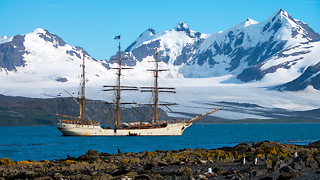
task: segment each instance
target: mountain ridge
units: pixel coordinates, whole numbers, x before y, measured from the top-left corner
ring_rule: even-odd
[[[85,55],[88,63],[91,64],[96,64],[97,69],[94,70],[100,73],[96,76],[101,76],[107,67],[102,61],[98,61],[92,57],[82,48],[78,46],[71,46],[58,36],[46,30],[38,28],[27,34],[13,36],[11,41],[6,41],[7,38],[0,42],[0,75],[6,79],[12,77],[14,78],[10,80],[17,83],[22,81],[26,82],[35,80],[45,82],[56,81],[61,83],[60,79],[65,79],[65,82],[69,81],[73,82],[78,81],[74,76],[74,74],[80,74],[81,70],[80,68],[76,69],[73,67],[81,65],[83,55]],[[89,76],[88,79],[92,79]]]
[[[149,34],[146,39],[142,40],[142,33],[137,40],[126,49],[124,55],[129,56],[131,60],[135,60],[141,62],[146,57],[155,55],[155,49],[158,49],[160,58],[166,60],[168,65],[176,68],[170,68],[172,76],[191,78],[198,78],[215,77],[232,74],[241,81],[245,82],[260,81],[266,76],[281,74],[276,71],[287,71],[291,73],[290,77],[297,77],[300,72],[292,73],[293,69],[304,69],[315,64],[319,59],[312,59],[308,57],[311,53],[316,53],[319,46],[320,35],[312,30],[309,26],[301,21],[295,19],[282,9],[279,9],[264,21],[260,23],[248,18],[244,21],[239,23],[224,31],[211,34],[204,34],[190,30],[189,26],[183,22],[179,22],[172,30]],[[280,84],[284,84],[294,79],[288,78],[283,80]],[[174,33],[179,33],[174,40],[170,35]],[[168,43],[168,39],[172,40],[171,47]],[[293,60],[290,56],[294,57]]]
[[[260,23],[248,18],[244,21],[237,24],[224,31],[210,34],[205,34],[191,30],[185,22],[179,21],[175,27],[170,30],[156,33],[155,29],[149,28],[139,35],[139,37],[122,52],[122,56],[130,59],[123,65],[134,67],[148,57],[155,58],[155,50],[158,49],[160,59],[165,60],[169,70],[168,77],[202,78],[223,76],[229,74],[233,74],[239,81],[246,82],[260,81],[269,75],[276,76],[278,70],[286,70],[291,72],[291,69],[305,69],[309,66],[315,65],[318,59],[309,60],[308,55],[313,52],[319,47],[320,35],[312,30],[306,23],[295,19],[282,9],[279,9],[270,16],[264,21]],[[31,33],[24,35],[19,35],[9,38],[1,35],[0,48],[0,65],[1,71],[17,71],[17,67],[26,67],[29,56],[31,52],[38,53],[44,51],[48,54],[47,50],[36,49],[32,49],[35,44],[29,43],[36,40],[40,44],[51,44],[54,49],[66,49],[64,53],[69,56],[66,60],[74,60],[74,56],[81,60],[81,52],[94,61],[100,62],[100,71],[104,71],[102,67],[109,69],[116,62],[111,60],[118,57],[118,53],[111,57],[109,61],[99,61],[90,56],[83,48],[76,46],[70,46],[64,40],[58,36],[40,28],[37,28]],[[287,76],[296,77],[303,72],[297,72]],[[282,84],[292,81],[293,78],[283,79]],[[26,41],[26,39],[33,36],[33,39]],[[56,79],[63,78],[69,79],[67,77],[56,77]],[[27,42],[32,45],[26,46]],[[293,59],[289,56],[297,57]],[[38,57],[31,57],[34,59]],[[66,56],[59,52],[61,55]]]

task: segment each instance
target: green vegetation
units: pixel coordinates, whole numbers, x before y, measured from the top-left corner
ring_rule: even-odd
[[[44,125],[55,125],[57,122],[59,117],[56,116],[56,114],[61,114],[73,116],[78,116],[79,110],[79,105],[71,98],[59,98],[41,99],[21,97],[12,97],[0,95],[0,126],[21,126]],[[93,120],[98,121],[102,123],[106,123],[114,119],[115,115],[115,111],[110,105],[106,105],[105,102],[97,100],[91,100],[87,99],[85,103],[85,112],[86,116]],[[124,109],[121,113],[122,121],[127,121],[150,120],[150,107],[145,108],[140,106],[139,110],[140,114],[131,108]],[[168,119],[167,114],[163,110],[159,110],[159,115],[161,119]]]

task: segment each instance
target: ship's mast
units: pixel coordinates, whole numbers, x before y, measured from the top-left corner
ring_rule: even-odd
[[[85,94],[85,55],[83,51],[83,57],[82,72],[82,79],[81,92],[80,107],[80,118],[82,123],[86,122],[85,121],[84,110]]]
[[[81,81],[80,86],[81,84],[80,91],[79,93],[78,91],[78,96],[77,98],[75,97],[67,91],[65,90],[74,100],[80,107],[79,116],[77,117],[69,116],[67,115],[57,114],[55,115],[69,118],[73,118],[78,120],[82,123],[80,124],[84,124],[86,123],[85,114],[85,110],[84,103],[86,98],[85,97],[85,84],[86,80],[85,75],[85,54],[86,53],[82,52],[83,56],[83,60],[82,65],[79,66],[82,67]],[[80,99],[79,97],[80,94]]]
[[[140,90],[143,92],[152,92],[154,100],[152,104],[143,104],[145,105],[149,105],[154,106],[154,121],[155,123],[159,120],[158,115],[158,106],[161,105],[165,106],[170,110],[167,106],[168,105],[177,105],[174,103],[170,103],[172,104],[167,103],[163,103],[159,104],[159,92],[175,93],[175,88],[167,87],[159,87],[158,81],[159,77],[159,72],[162,71],[167,71],[167,69],[159,69],[159,64],[160,60],[158,60],[158,50],[156,49],[155,65],[155,69],[149,70],[147,71],[153,71],[154,73],[154,87],[140,87],[144,90]]]
[[[111,104],[115,104],[116,114],[117,118],[116,123],[116,128],[119,129],[120,127],[121,120],[120,111],[120,105],[123,104],[135,104],[133,103],[122,103],[120,102],[121,98],[121,91],[126,90],[133,90],[137,91],[138,89],[137,87],[129,86],[122,86],[121,83],[122,69],[133,69],[131,68],[126,68],[122,67],[122,60],[128,60],[126,59],[121,57],[121,46],[119,41],[118,59],[110,59],[118,61],[118,68],[110,68],[113,69],[117,69],[117,82],[116,86],[110,86],[108,85],[103,87],[110,89],[105,89],[102,91],[115,91],[116,93],[116,98],[114,103],[109,103]]]
[[[121,62],[122,64],[121,54],[121,50],[120,41],[119,44],[119,50],[118,55],[119,57],[118,61],[119,65],[117,76],[118,74],[118,79],[117,83],[118,82],[117,86],[116,90],[117,88],[116,95],[116,103],[117,119],[117,129],[119,129],[120,123],[120,100],[121,84],[121,69],[122,65]]]
[[[154,104],[155,122],[159,121],[158,120],[158,80],[159,74],[158,59],[158,52],[156,48],[156,58],[155,65],[156,63],[156,68],[154,72],[155,76],[154,74],[155,78],[154,87],[155,87],[154,92]]]

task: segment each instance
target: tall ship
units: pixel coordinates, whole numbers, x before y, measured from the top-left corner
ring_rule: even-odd
[[[85,119],[85,56],[83,52],[82,77],[82,81],[80,91],[80,99],[75,98],[70,94],[79,106],[80,110],[79,117],[58,114],[56,115],[61,117],[58,122],[57,127],[63,134],[65,136],[177,136],[182,135],[185,130],[192,125],[195,121],[199,120],[203,117],[222,109],[214,109],[214,110],[188,120],[175,120],[169,121],[159,120],[158,113],[158,109],[159,105],[169,106],[173,104],[165,103],[159,103],[158,96],[160,92],[175,93],[174,88],[166,87],[159,87],[158,82],[159,72],[164,70],[159,68],[158,52],[156,49],[155,69],[149,70],[154,72],[154,87],[142,87],[140,88],[132,86],[123,86],[121,83],[122,70],[129,68],[122,67],[122,60],[126,60],[121,58],[121,47],[119,41],[119,46],[118,59],[113,59],[118,61],[118,67],[113,69],[117,69],[117,84],[113,86],[106,85],[104,91],[115,91],[116,97],[113,103],[116,111],[116,121],[111,127],[103,126],[102,127],[98,121],[93,121]],[[141,92],[152,92],[153,96],[153,103],[143,105],[148,105],[153,107],[154,113],[153,111],[154,116],[150,121],[132,122],[121,122],[120,109],[121,111],[121,105],[131,103],[121,103],[121,91],[130,90],[136,91],[140,89]]]

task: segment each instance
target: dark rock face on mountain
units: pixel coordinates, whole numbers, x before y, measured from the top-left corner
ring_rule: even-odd
[[[241,81],[248,82],[254,80],[261,80],[264,76],[263,72],[260,71],[260,69],[254,66],[253,67],[247,68],[242,71],[242,73],[240,73],[237,77],[237,78],[243,80]]]
[[[175,28],[173,28],[177,31],[181,31],[185,32],[188,36],[192,36],[191,33],[191,32],[188,25],[187,24],[183,22],[179,22]]]
[[[310,39],[310,42],[313,42],[320,41],[320,35],[313,30],[313,29],[308,26],[309,25],[298,20],[293,19],[290,15],[290,19],[299,25],[299,27],[295,29],[294,30],[292,33],[292,38],[296,37],[299,33],[299,31],[304,31],[305,35],[304,33],[303,37],[306,38]]]
[[[23,35],[18,35],[14,36],[11,42],[4,43],[0,44],[0,69],[1,67],[9,71],[16,70],[16,67],[24,66],[25,65],[25,61],[23,59],[22,55],[23,55],[28,52],[25,52],[25,48],[23,44],[25,36]]]
[[[139,60],[141,63],[141,61],[148,56],[155,56],[156,48],[158,48],[160,45],[160,40],[155,40],[157,41],[154,41],[148,44],[144,44],[140,46],[140,47],[133,50],[132,53],[136,58],[138,62]]]
[[[306,87],[310,85],[315,89],[320,90],[320,62],[313,66],[310,66],[297,78],[292,81],[282,85],[282,86],[277,87],[276,89],[290,91],[297,91],[305,89]]]
[[[59,46],[65,46],[66,44],[63,39],[56,35],[49,32],[50,31],[45,30],[44,29],[45,33],[38,33],[39,37],[43,39],[47,42],[51,42],[52,43],[56,42],[57,43],[53,46],[57,48]]]
[[[136,58],[130,53],[120,51],[122,52],[120,53],[121,59],[121,64],[124,66],[131,66],[131,67],[136,65],[137,63]],[[106,66],[108,70],[110,68],[110,64],[116,64],[114,63],[118,64],[119,62],[119,55],[118,53],[116,54],[110,58],[110,60],[105,63],[105,68]]]
[[[66,78],[58,77],[60,78],[55,79],[56,81],[61,82],[67,82],[69,80]]]

